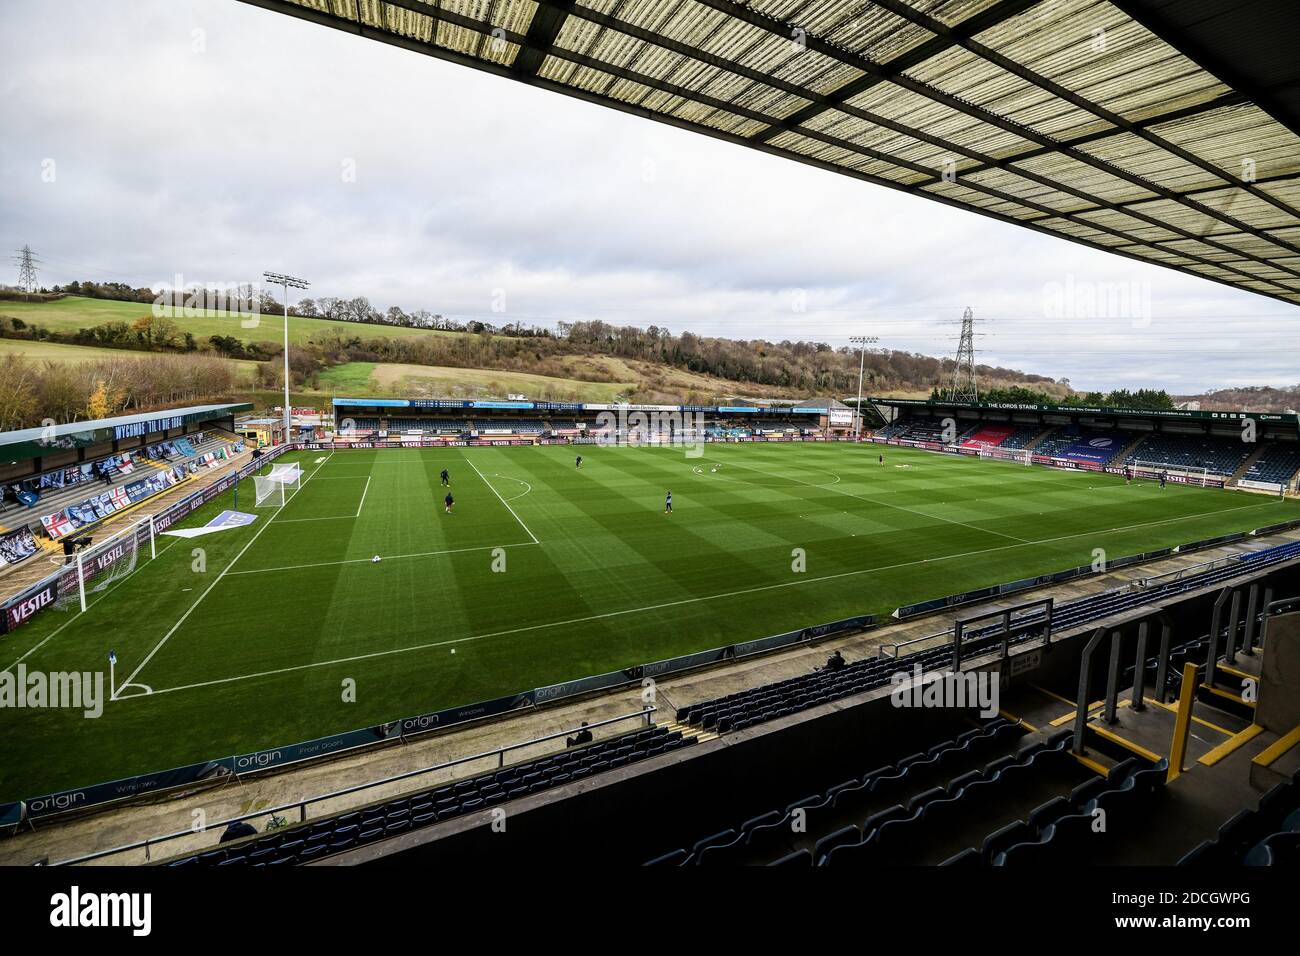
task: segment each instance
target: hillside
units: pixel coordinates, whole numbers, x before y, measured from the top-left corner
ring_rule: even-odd
[[[28,324],[36,324],[52,331],[71,332],[110,322],[130,323],[153,314],[153,305],[122,301],[68,296],[52,302],[43,303],[0,301],[0,315],[18,318]],[[257,316],[258,324],[249,328],[242,324],[251,317],[229,312],[204,310],[195,316],[186,310],[162,305],[159,312],[202,341],[214,336],[230,336],[247,343],[262,341],[280,343],[283,339],[283,317],[279,315]],[[357,335],[357,323],[298,317],[290,315],[289,320],[290,345],[302,345],[321,332],[329,332]],[[443,336],[457,334],[435,330],[385,326],[365,326],[377,335],[394,338]]]
[[[1220,389],[1197,395],[1178,396],[1178,402],[1199,402],[1203,410],[1213,411],[1237,410],[1281,413],[1300,409],[1300,385],[1278,388],[1267,386],[1256,386]]]
[[[858,384],[858,353],[815,342],[741,341],[591,322],[557,323],[555,330],[508,325],[498,329],[478,323],[439,329],[347,320],[289,316],[291,390],[307,403],[324,404],[332,396],[489,398],[517,392],[539,400],[705,404],[750,400],[852,396]],[[106,380],[113,412],[142,410],[170,392],[194,397],[194,387],[173,385],[192,360],[194,376],[208,383],[203,399],[221,400],[239,395],[272,396],[283,386],[283,319],[267,314],[254,321],[237,313],[190,310],[71,295],[49,302],[0,301],[0,355],[13,379],[28,383],[0,397],[0,422],[9,427],[51,415],[61,420],[86,416],[77,409]],[[866,357],[863,393],[922,398],[950,376],[951,361],[903,352],[875,352]],[[982,387],[1000,389],[1023,387],[1064,399],[1070,389],[1048,378],[1007,369],[979,367]],[[135,380],[151,380],[148,387],[135,388]]]

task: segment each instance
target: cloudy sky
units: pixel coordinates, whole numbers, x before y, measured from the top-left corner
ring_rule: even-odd
[[[983,321],[980,360],[1070,379],[1077,389],[1153,385],[1184,393],[1226,385],[1297,384],[1300,310],[1269,299],[1096,251],[939,205],[227,0],[3,0],[0,9],[0,243],[6,252],[28,242],[43,260],[42,283],[118,279],[138,285],[253,281],[267,268],[303,275],[317,296],[368,296],[372,302],[497,322],[591,319],[745,338],[810,339],[841,345],[853,334],[876,334],[884,347],[945,355],[966,305]],[[1065,320],[1053,314],[1058,292],[1097,283],[1133,283],[1136,318]]]

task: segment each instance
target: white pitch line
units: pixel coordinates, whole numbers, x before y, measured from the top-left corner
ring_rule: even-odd
[[[383,561],[474,552],[499,548],[513,548],[534,546],[540,543],[535,541],[497,545],[482,546],[395,555],[381,556]],[[229,576],[244,575],[337,566],[358,563],[372,563],[373,558],[363,558],[267,568],[255,568],[246,570],[229,572]]]
[[[365,485],[357,511],[354,517],[359,517],[370,485],[370,476],[367,476]]]
[[[840,494],[866,502],[959,526],[1023,543],[1037,543],[1014,535],[980,527],[940,516],[874,499],[836,488],[831,485],[823,485],[788,476],[772,473],[753,466],[732,462],[727,463],[748,469],[770,477],[788,479],[810,487],[827,489]]]
[[[71,624],[77,620],[80,614],[70,614],[68,618],[57,628],[35,645],[22,654],[7,670],[11,670],[33,653],[37,651]],[[144,563],[138,563],[136,568],[116,582],[111,584],[102,592],[97,600],[88,601],[87,610],[104,600],[114,590],[123,584],[144,567]],[[181,540],[172,538],[159,553],[159,558]]]
[[[120,685],[124,687],[131,684],[148,663],[176,632],[213,589],[217,586],[230,570],[282,511],[287,502],[278,507],[275,512],[252,536],[236,556],[185,612],[128,677]],[[323,467],[323,463],[315,468],[312,474],[299,483],[298,491]],[[332,451],[326,460],[333,455]]]
[[[462,454],[462,458],[466,461],[481,479],[498,498],[529,536],[534,544],[541,544],[536,537],[509,504],[486,478],[478,468],[467,457]]]
[[[494,473],[494,477],[498,477],[517,482],[525,485],[525,490],[504,500],[509,501],[513,501],[526,495],[532,491],[531,484],[521,479]]]
[[[843,572],[824,576],[751,588],[586,616],[565,621],[549,622],[482,634],[374,652],[326,661],[321,661],[275,669],[257,673],[194,683],[156,691],[155,695],[224,684],[327,666],[349,663],[375,658],[533,631],[582,623],[673,607],[875,573],[923,564],[976,556],[1019,548],[1028,545],[1039,545],[1101,534],[1121,532],[1239,510],[1269,506],[1272,502],[1188,515],[1116,528],[1104,533],[1094,530],[1044,539],[888,565]]]

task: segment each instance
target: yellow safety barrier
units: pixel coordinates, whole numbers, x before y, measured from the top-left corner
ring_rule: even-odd
[[[1192,713],[1199,681],[1197,665],[1187,662],[1183,667],[1182,683],[1175,726],[1171,743],[1167,782],[1171,782],[1182,773],[1192,721]]]

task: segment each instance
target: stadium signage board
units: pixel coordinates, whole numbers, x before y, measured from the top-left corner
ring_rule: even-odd
[[[182,426],[185,420],[183,416],[172,416],[159,419],[139,421],[117,426],[114,429],[114,439],[137,437]]]
[[[224,778],[233,772],[232,757],[214,761],[206,761],[178,768],[139,775],[101,784],[55,792],[22,801],[27,819],[40,818],[74,809],[131,798],[180,786]],[[0,807],[0,818],[6,816],[8,807]]]
[[[233,772],[239,774],[268,769],[313,758],[328,756],[384,740],[399,738],[399,722],[391,722],[353,731],[345,732],[291,745],[271,748],[228,758]]]
[[[50,582],[40,586],[33,592],[16,600],[6,608],[7,631],[11,632],[45,608],[54,603],[58,593],[57,582]]]
[[[532,705],[535,699],[535,691],[509,695],[491,700],[405,718],[397,722],[402,737],[469,721],[497,715]]]

